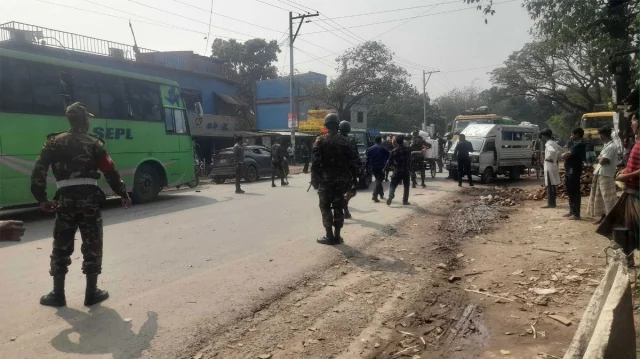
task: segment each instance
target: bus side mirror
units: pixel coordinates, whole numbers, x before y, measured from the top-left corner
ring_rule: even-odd
[[[194,111],[196,115],[197,118],[202,118],[204,114],[203,111],[202,105],[200,102],[196,102],[194,105]]]

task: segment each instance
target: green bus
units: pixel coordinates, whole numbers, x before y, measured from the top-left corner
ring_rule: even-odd
[[[65,106],[77,101],[84,102],[96,117],[91,120],[91,134],[104,140],[105,144],[135,201],[141,203],[154,200],[162,188],[192,183],[194,179],[194,167],[192,145],[184,102],[178,84],[169,80],[18,51],[0,48],[0,208],[26,205],[36,203],[30,191],[30,175],[36,159],[49,134],[68,130],[69,126],[65,114]],[[49,172],[47,192],[51,198],[56,190],[55,178]],[[98,184],[108,195],[112,192],[103,178]]]

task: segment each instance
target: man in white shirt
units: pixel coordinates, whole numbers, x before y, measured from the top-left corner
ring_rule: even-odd
[[[598,224],[602,222],[606,215],[613,207],[617,200],[616,193],[616,187],[614,178],[616,169],[616,165],[618,162],[618,149],[611,137],[612,128],[606,127],[602,127],[598,132],[604,144],[603,148],[597,159],[597,163],[595,167],[587,210],[588,215],[598,219],[593,223]]]
[[[294,151],[291,145],[289,145],[287,149],[287,153],[289,158],[289,162],[291,165],[295,165],[294,156]]]
[[[556,208],[557,186],[561,184],[561,181],[559,173],[558,160],[562,151],[562,149],[556,142],[552,140],[552,132],[550,129],[546,129],[541,131],[540,135],[545,145],[544,170],[546,193],[547,191],[547,205],[541,208]]]

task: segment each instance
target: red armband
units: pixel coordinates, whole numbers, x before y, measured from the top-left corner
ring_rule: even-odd
[[[107,171],[115,169],[115,163],[111,158],[108,152],[105,156],[100,159],[99,163],[99,167],[100,171]]]

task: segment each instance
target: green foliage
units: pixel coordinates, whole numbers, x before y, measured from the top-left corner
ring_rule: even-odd
[[[263,39],[252,39],[248,40],[243,43],[239,42],[234,39],[226,40],[216,38],[213,43],[212,48],[212,56],[225,61],[223,69],[227,78],[239,82],[238,91],[238,96],[250,106],[242,110],[242,116],[246,121],[245,127],[248,129],[254,127],[255,121],[255,115],[253,112],[255,101],[255,83],[257,81],[275,78],[278,76],[277,68],[274,64],[277,60],[277,54],[281,52],[276,40],[267,41]]]
[[[489,107],[492,113],[511,117],[519,121],[524,121],[539,125],[542,128],[546,127],[546,121],[552,116],[561,112],[551,101],[547,99],[524,96],[512,96],[507,89],[494,86],[487,90],[482,91],[479,96],[483,104]]]
[[[311,98],[314,105],[336,109],[342,120],[349,120],[352,107],[371,98],[400,96],[408,87],[408,74],[405,69],[396,65],[393,61],[393,54],[382,42],[368,41],[344,53],[337,58],[339,76],[331,80],[328,86],[321,85],[316,83],[305,85],[306,91]]]
[[[550,129],[553,131],[555,139],[560,142],[565,142],[570,138],[571,130],[575,127],[575,121],[562,115],[554,115],[546,121]]]
[[[473,86],[468,86],[461,88],[456,88],[440,96],[434,101],[444,117],[451,121],[458,115],[462,114],[466,110],[479,107],[486,105],[480,97],[480,88]]]

